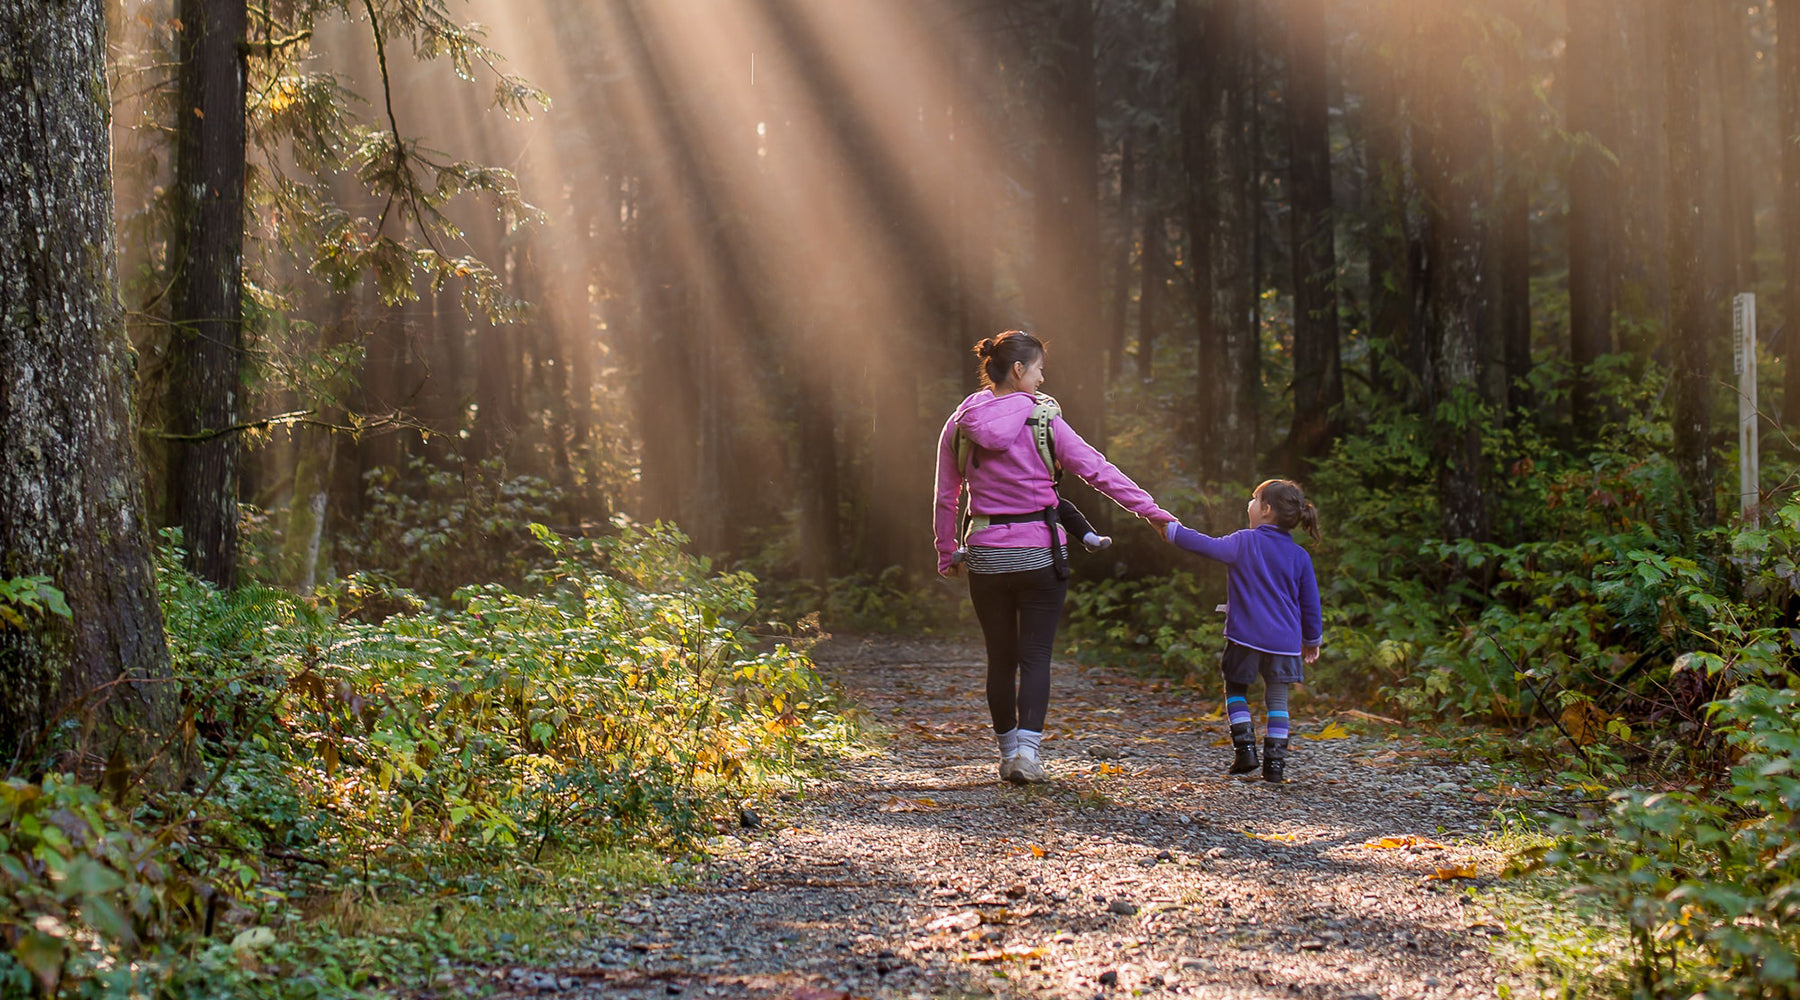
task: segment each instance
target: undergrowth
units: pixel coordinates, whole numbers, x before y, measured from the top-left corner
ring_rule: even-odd
[[[526,952],[567,929],[562,915],[611,886],[667,877],[736,815],[736,803],[762,786],[799,777],[850,736],[801,650],[746,631],[758,605],[753,580],[684,553],[678,530],[621,521],[607,538],[565,539],[535,524],[528,531],[544,554],[519,587],[467,585],[442,604],[371,578],[352,576],[306,598],[254,587],[223,595],[182,572],[172,552],[162,558],[163,604],[184,707],[181,737],[191,741],[201,766],[179,792],[140,797],[103,792],[54,773],[0,784],[0,994],[99,997],[326,997],[429,982],[439,955],[472,960]]]

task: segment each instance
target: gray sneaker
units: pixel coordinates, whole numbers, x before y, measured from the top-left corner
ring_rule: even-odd
[[[1018,759],[1016,756],[1011,758],[1003,758],[998,765],[999,778],[1003,781],[1009,782],[1013,780],[1013,770],[1014,762]]]
[[[1010,773],[1002,772],[1005,779],[1015,784],[1023,785],[1047,783],[1050,777],[1041,762],[1034,758],[1021,755],[1012,759]]]

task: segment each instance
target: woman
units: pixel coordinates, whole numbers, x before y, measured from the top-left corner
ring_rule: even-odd
[[[1175,519],[1082,439],[1035,393],[1044,380],[1044,346],[1035,336],[1013,329],[975,345],[983,388],[963,401],[942,429],[938,452],[935,529],[939,573],[950,578],[967,570],[971,600],[984,633],[988,658],[987,696],[1000,752],[999,777],[1019,785],[1048,781],[1038,755],[1049,697],[1049,672],[1053,642],[1066,592],[1066,535],[1056,520],[1055,470],[1047,467],[1033,419],[1048,422],[1048,450],[1058,464],[1130,511],[1160,526]],[[966,486],[971,530],[959,539],[958,499]]]

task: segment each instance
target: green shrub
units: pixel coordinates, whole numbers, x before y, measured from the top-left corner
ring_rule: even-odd
[[[1607,812],[1584,825],[1543,856],[1544,863],[1572,872],[1577,891],[1601,899],[1619,914],[1630,944],[1630,994],[1639,997],[1792,997],[1800,994],[1800,791],[1794,770],[1800,747],[1800,694],[1747,683],[1715,707],[1720,721],[1733,728],[1729,740],[1742,756],[1716,795],[1698,787],[1670,791],[1624,790],[1613,793]]]
[[[369,472],[366,490],[368,507],[358,526],[354,562],[345,564],[342,572],[374,571],[406,588],[441,598],[465,584],[488,581],[517,587],[543,554],[524,526],[548,519],[557,496],[548,481],[529,475],[508,476],[497,460],[464,470],[436,466],[421,458],[412,458],[404,476],[389,466]]]

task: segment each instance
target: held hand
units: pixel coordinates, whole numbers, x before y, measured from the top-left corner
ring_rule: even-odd
[[[1317,661],[1319,657],[1321,647],[1316,645],[1311,646],[1303,646],[1302,657],[1304,662],[1309,664]]]
[[[1168,533],[1168,526],[1172,524],[1179,525],[1179,521],[1173,518],[1152,518],[1151,522],[1159,538],[1167,543],[1174,544]]]
[[[951,565],[947,568],[940,571],[940,576],[947,580],[951,580],[961,578],[964,573],[964,567],[959,563]]]

